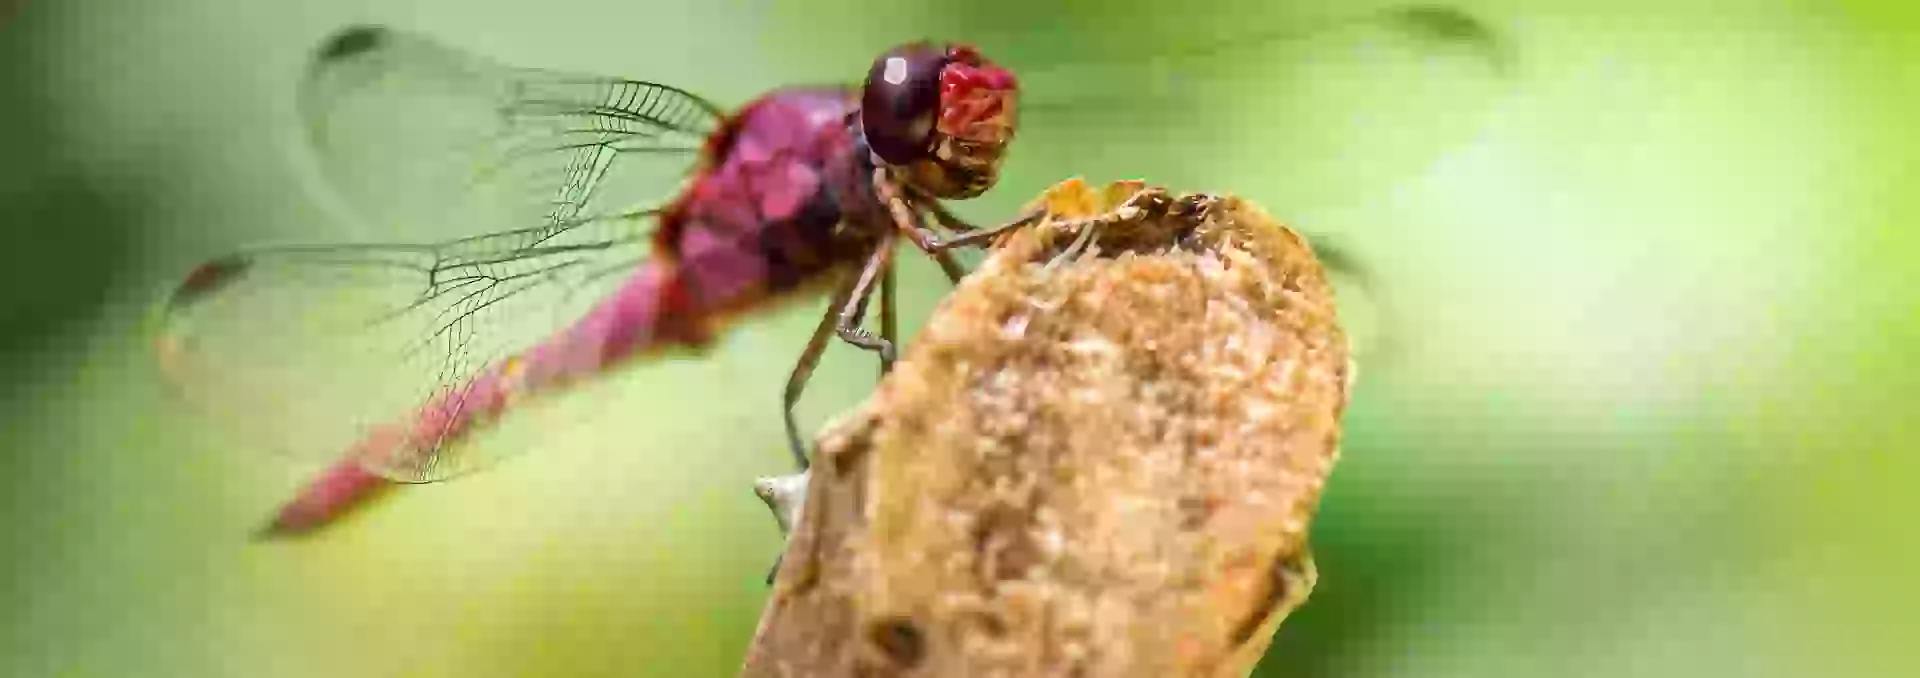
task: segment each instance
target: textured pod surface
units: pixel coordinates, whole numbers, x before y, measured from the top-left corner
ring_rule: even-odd
[[[1305,600],[1316,577],[1307,545],[1308,528],[1338,451],[1341,419],[1354,375],[1330,287],[1307,242],[1250,203],[1228,196],[1168,196],[1151,209],[1116,208],[1145,186],[1125,181],[1097,190],[1073,179],[1047,192],[1042,222],[1004,237],[986,263],[948,298],[872,398],[823,432],[811,486],[743,676],[1241,676],[1253,669],[1282,619]],[[1084,218],[1108,215],[1096,228]]]

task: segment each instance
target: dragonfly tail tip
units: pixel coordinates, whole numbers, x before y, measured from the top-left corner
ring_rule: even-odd
[[[283,516],[275,516],[254,530],[251,536],[251,541],[258,542],[278,541],[304,534],[307,530],[305,526],[290,522]]]

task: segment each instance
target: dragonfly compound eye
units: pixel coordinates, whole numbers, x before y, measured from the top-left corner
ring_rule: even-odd
[[[949,61],[940,71],[939,117],[935,127],[936,134],[960,140],[976,147],[987,147],[995,152],[1011,140],[1015,123],[1015,101],[1017,93],[1017,81],[1011,72],[986,59],[969,45],[957,44],[949,49]]]
[[[871,149],[888,164],[905,165],[921,158],[928,153],[940,106],[942,74],[949,59],[947,51],[927,43],[913,43],[892,48],[875,60],[868,74],[863,90],[861,106],[861,123]]]

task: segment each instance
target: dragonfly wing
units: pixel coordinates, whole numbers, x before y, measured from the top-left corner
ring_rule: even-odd
[[[167,302],[158,346],[164,372],[181,393],[268,449],[314,459],[339,457],[381,427],[400,425],[425,404],[463,391],[478,375],[540,341],[581,314],[643,262],[650,246],[650,214],[643,212],[583,222],[538,246],[524,246],[526,232],[512,232],[424,245],[289,246],[241,251],[212,260],[195,269]],[[427,483],[481,468],[510,451],[507,446],[473,445],[454,437],[430,442],[431,449],[395,449],[361,460],[371,471],[393,480]]]
[[[356,27],[337,33],[317,50],[298,94],[322,176],[361,221],[388,235],[362,244],[280,246],[244,250],[211,260],[190,273],[166,306],[159,344],[163,367],[179,390],[269,448],[302,458],[333,459],[434,402],[465,390],[476,378],[577,320],[639,267],[650,250],[654,218],[676,191],[722,115],[709,104],[677,88],[632,80],[505,67],[393,28]],[[371,471],[399,482],[432,482],[484,467],[513,450],[508,446],[475,444],[453,437],[361,460]]]
[[[438,228],[443,236],[523,229],[542,224],[564,224],[583,214],[608,214],[662,202],[685,177],[706,139],[723,121],[723,111],[689,92],[661,83],[505,66],[413,33],[387,27],[357,26],[336,33],[316,51],[299,90],[299,105],[315,155],[326,181],[363,220],[380,228]]]
[[[1506,36],[1463,11],[1436,6],[1412,6],[1357,14],[1237,37],[1200,33],[1151,42],[1149,46],[1022,70],[1019,135],[1059,148],[1103,148],[1119,159],[1132,149],[1153,160],[1155,174],[1191,172],[1229,162],[1253,148],[1273,150],[1244,172],[1272,179],[1262,190],[1294,203],[1336,201],[1374,195],[1420,172],[1479,132],[1508,87],[1515,57]],[[1165,152],[1172,141],[1182,152]],[[1008,163],[1022,162],[1017,152]]]
[[[1148,171],[1168,178],[1222,171],[1261,178],[1258,191],[1243,189],[1273,203],[1326,205],[1378,196],[1427,169],[1479,133],[1508,87],[1517,56],[1506,36],[1470,13],[1440,5],[1409,5],[1228,38],[1204,32],[1145,43],[1151,46],[1023,71],[1020,137],[1044,141],[1051,148],[1099,148],[1108,164],[1138,156],[1142,163],[1113,170],[1125,175]],[[1378,358],[1391,343],[1388,295],[1364,268],[1366,256],[1350,238],[1334,244],[1324,233],[1313,236],[1355,326],[1357,351]],[[1019,174],[1017,151],[1009,161],[1009,175]],[[1248,163],[1243,169],[1222,168],[1235,161]],[[1271,149],[1255,157],[1244,149]]]

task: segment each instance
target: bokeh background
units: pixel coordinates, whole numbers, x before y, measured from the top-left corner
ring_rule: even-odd
[[[0,341],[0,550],[0,676],[731,676],[754,626],[779,537],[747,483],[785,463],[775,395],[820,303],[805,304],[741,328],[712,357],[632,367],[571,397],[593,416],[554,419],[528,453],[491,472],[402,492],[314,539],[258,545],[247,534],[313,470],[246,448],[182,410],[155,381],[145,322],[166,285],[196,260],[249,242],[353,235],[312,198],[294,161],[293,82],[314,41],[348,21],[403,25],[507,62],[683,82],[729,105],[780,83],[857,79],[878,49],[920,35],[970,39],[1023,72],[1032,98],[1066,102],[1024,128],[1003,188],[961,210],[985,222],[1064,177],[1129,178],[1247,194],[1303,229],[1336,238],[1375,269],[1394,310],[1394,351],[1364,366],[1345,451],[1314,532],[1324,580],[1309,605],[1281,630],[1261,676],[1901,676],[1916,670],[1915,424],[1920,318],[1915,180],[1920,173],[1920,15],[1903,3],[1652,0],[1459,3],[1492,33],[1438,21],[1392,31],[1345,30],[1285,45],[1248,39],[1383,5],[1351,2],[646,2],[69,0],[0,6]],[[802,411],[814,423],[851,405],[871,386],[872,364],[836,349]],[[907,256],[905,315],[911,330],[944,290],[932,268]],[[1255,48],[1200,62],[1145,58],[1225,45]]]

